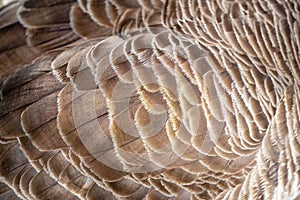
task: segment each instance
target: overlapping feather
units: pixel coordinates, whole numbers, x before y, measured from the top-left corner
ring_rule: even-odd
[[[292,1],[231,1],[137,0],[132,1],[110,0],[47,0],[43,1],[26,0],[10,3],[0,9],[0,98],[0,197],[14,199],[221,199],[288,199],[299,198],[299,141],[299,112],[300,18],[299,3]]]

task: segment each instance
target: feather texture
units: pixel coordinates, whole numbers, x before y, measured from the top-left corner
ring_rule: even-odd
[[[0,199],[159,199],[298,199],[300,183],[299,171],[300,141],[299,133],[300,93],[300,2],[289,0],[264,1],[214,0],[210,1],[164,0],[23,0],[19,1],[1,1],[0,14]]]

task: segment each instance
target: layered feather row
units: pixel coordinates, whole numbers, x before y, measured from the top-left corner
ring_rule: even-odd
[[[300,139],[299,135],[300,35],[300,4],[291,0],[261,1],[248,1],[124,0],[43,0],[23,0],[10,3],[0,9],[0,84],[1,88],[0,115],[0,198],[9,199],[210,199],[297,199],[299,194]]]

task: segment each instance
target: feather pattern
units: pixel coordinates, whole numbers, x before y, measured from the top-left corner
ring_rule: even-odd
[[[259,1],[219,0],[206,1],[186,0],[24,0],[0,1],[0,199],[165,199],[298,199],[300,183],[299,170],[300,142],[299,131],[300,95],[300,6],[299,2],[290,0]]]

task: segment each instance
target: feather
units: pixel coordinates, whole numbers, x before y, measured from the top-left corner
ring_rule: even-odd
[[[255,1],[137,0],[23,0],[14,2],[1,1],[0,18],[0,198],[7,199],[206,199],[296,199],[299,195],[300,138],[299,133],[299,67],[300,27],[299,2],[290,0],[264,1]]]

